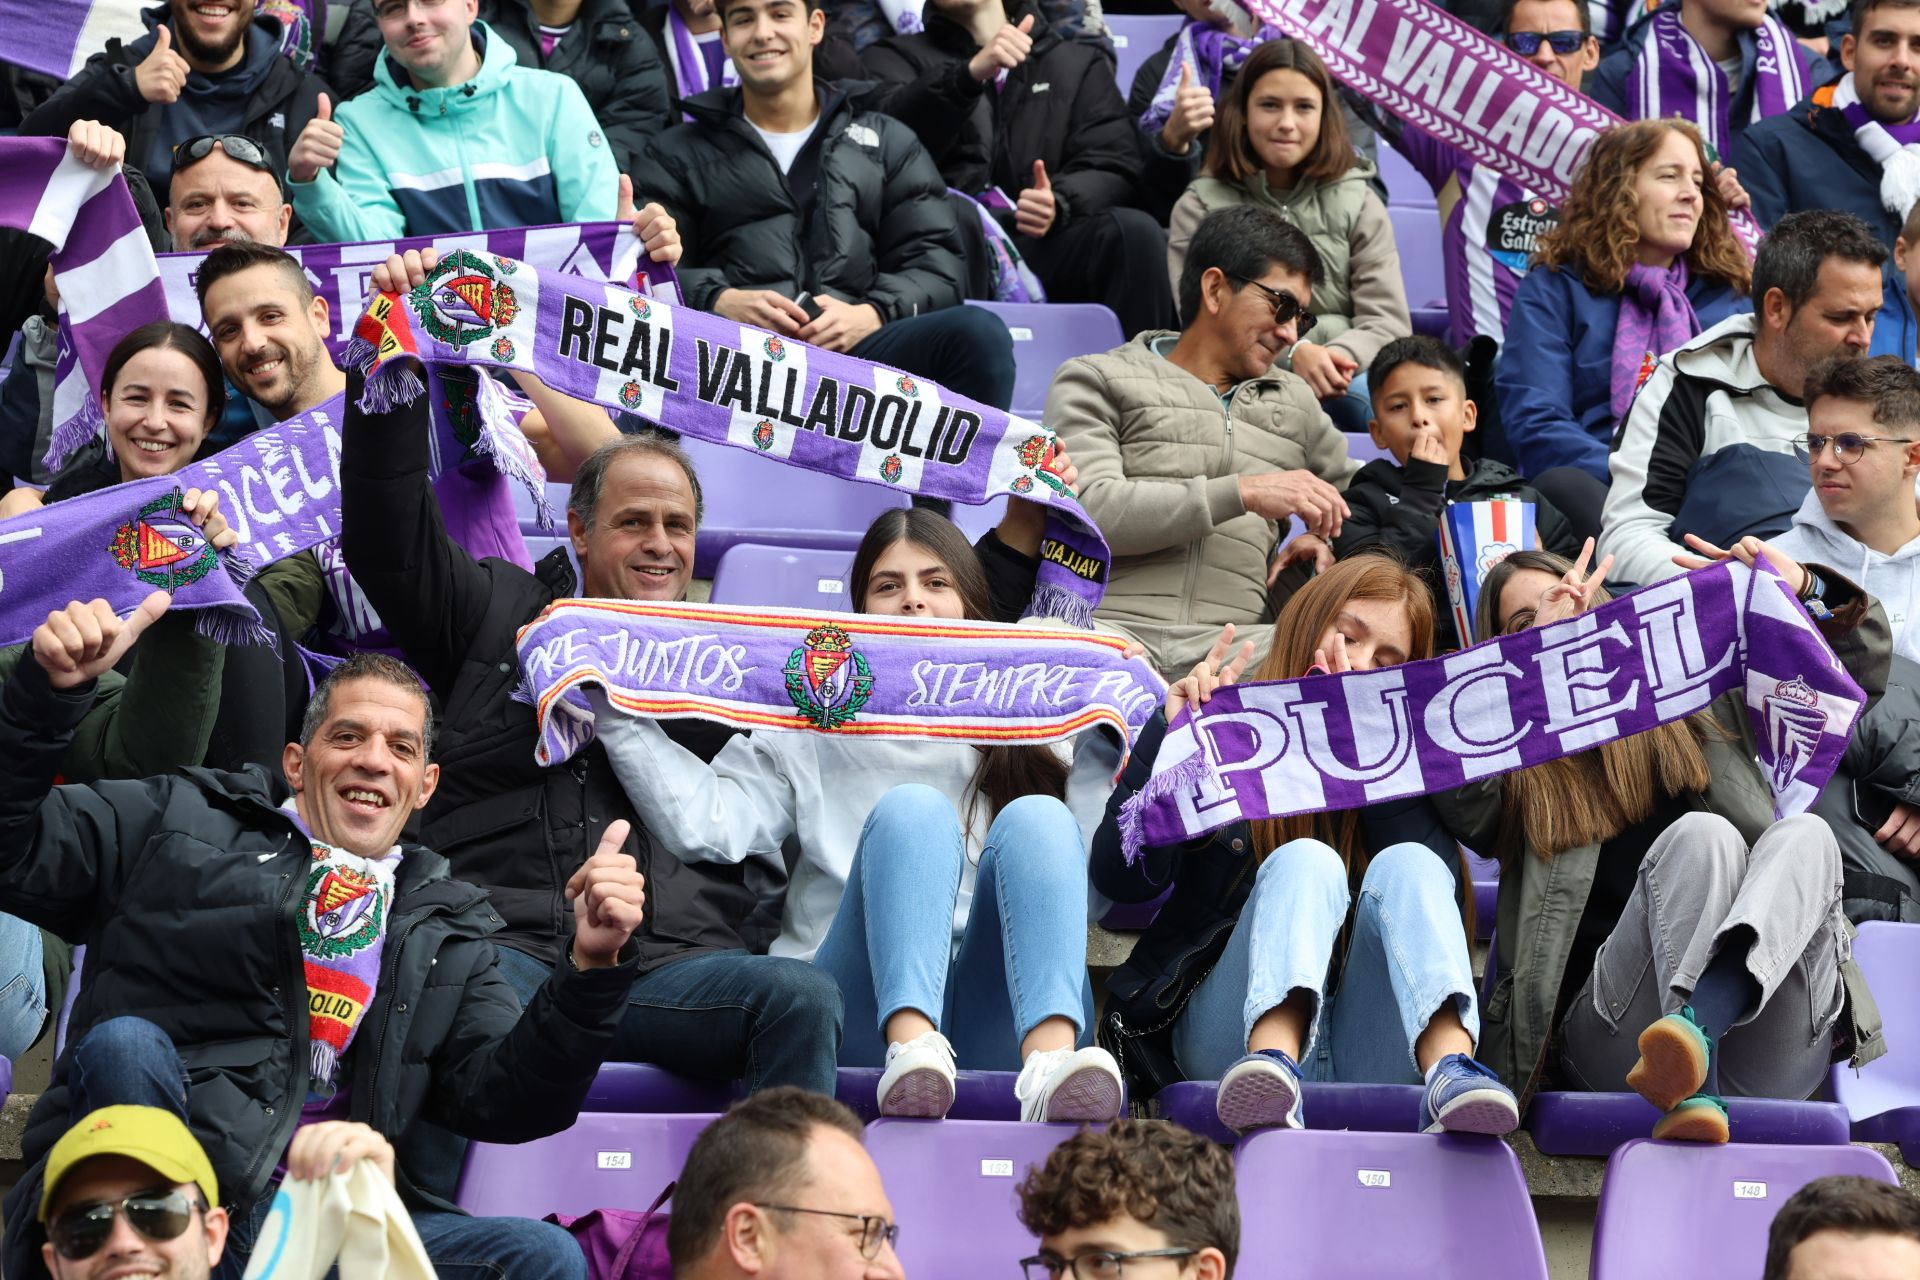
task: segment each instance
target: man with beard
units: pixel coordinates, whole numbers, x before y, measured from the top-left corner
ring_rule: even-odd
[[[127,161],[143,170],[161,201],[167,198],[176,144],[200,136],[241,133],[265,149],[274,174],[285,173],[290,145],[316,112],[326,82],[295,68],[281,52],[280,20],[255,13],[255,0],[170,0],[142,14],[151,32],[127,45],[114,40],[21,124],[21,135],[65,135],[77,120],[96,120],[127,135]]]
[[[1840,41],[1840,60],[1848,72],[1787,112],[1756,123],[1738,137],[1731,158],[1753,200],[1753,212],[1766,229],[1791,211],[1838,208],[1860,216],[1890,249],[1920,193],[1920,0],[1853,0],[1851,32]]]

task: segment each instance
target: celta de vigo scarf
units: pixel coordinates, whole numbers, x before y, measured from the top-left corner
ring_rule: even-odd
[[[1239,685],[1218,691],[1197,715],[1189,707],[1168,729],[1148,784],[1125,805],[1121,818],[1123,846],[1131,860],[1145,847],[1179,843],[1235,822],[1345,809],[1440,791],[1587,750],[1702,710],[1723,693],[1741,691],[1779,817],[1806,811],[1838,763],[1866,700],[1777,572],[1729,561],[1635,591],[1583,615],[1489,641],[1447,656],[1370,671]]]

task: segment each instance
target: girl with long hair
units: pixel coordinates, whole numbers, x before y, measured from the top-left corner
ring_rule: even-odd
[[[1426,1082],[1421,1126],[1428,1131],[1509,1132],[1519,1121],[1513,1094],[1474,1059],[1478,1022],[1456,848],[1424,798],[1373,805],[1363,809],[1239,823],[1178,847],[1148,848],[1133,866],[1120,853],[1118,809],[1149,777],[1166,721],[1157,719],[1142,733],[1094,846],[1094,886],[1117,901],[1145,901],[1173,886],[1171,897],[1124,967],[1111,978],[1103,1041],[1115,1049],[1136,1087],[1149,1092],[1180,1078],[1219,1080],[1218,1116],[1229,1128],[1304,1127],[1302,1081]],[[1277,681],[1319,672],[1365,671],[1432,656],[1432,594],[1421,579],[1389,556],[1362,553],[1323,571],[1290,599],[1274,625],[1271,650],[1250,678]],[[1168,692],[1165,718],[1235,682],[1250,663],[1251,643],[1233,651],[1230,626],[1206,658]]]
[[[1585,530],[1597,530],[1608,477],[1608,449],[1635,393],[1660,357],[1733,314],[1750,311],[1751,263],[1732,231],[1726,202],[1694,125],[1665,118],[1622,125],[1595,141],[1561,206],[1558,225],[1540,237],[1534,267],[1518,286],[1495,379],[1502,426],[1519,470],[1539,485],[1552,502]]]
[[[1330,73],[1310,48],[1289,38],[1263,42],[1246,60],[1222,100],[1209,140],[1202,175],[1193,181],[1172,210],[1169,241],[1169,270],[1177,296],[1188,245],[1207,213],[1249,202],[1272,208],[1307,234],[1321,258],[1325,276],[1310,298],[1311,342],[1306,332],[1281,359],[1310,386],[1341,431],[1365,433],[1371,414],[1364,370],[1387,341],[1412,334],[1411,322],[1390,217],[1370,182],[1377,170],[1353,149]]]
[[[1848,1000],[1848,926],[1842,911],[1840,850],[1826,821],[1811,813],[1774,821],[1772,795],[1755,761],[1755,742],[1744,695],[1736,689],[1701,711],[1651,730],[1435,797],[1451,828],[1467,846],[1498,856],[1501,865],[1495,990],[1485,1017],[1489,1061],[1528,1096],[1545,1079],[1573,1089],[1636,1090],[1663,1113],[1654,1137],[1726,1142],[1727,1114],[1720,1093],[1804,1099],[1873,1018]],[[1606,602],[1607,558],[1588,574],[1591,540],[1576,562],[1541,551],[1518,551],[1491,569],[1482,587],[1476,628],[1482,640],[1566,620]],[[1818,624],[1842,661],[1869,688],[1888,662],[1890,639],[1885,616],[1864,593],[1824,568],[1809,569],[1752,537],[1725,552],[1690,537],[1703,557],[1675,557],[1689,569],[1731,555],[1750,565],[1764,556],[1805,600],[1823,599],[1830,613]]]
[[[834,974],[846,1005],[842,1065],[885,1067],[878,1089],[882,1115],[943,1116],[953,1100],[957,1062],[982,1069],[1020,1068],[1016,1089],[1024,1120],[1106,1120],[1118,1115],[1124,1101],[1117,1067],[1105,1050],[1075,1045],[1090,1039],[1092,1004],[1084,951],[1089,906],[1085,847],[1119,762],[1117,745],[1098,733],[1061,744],[980,746],[934,740],[892,741],[808,732],[760,732],[734,738],[706,765],[646,719],[610,714],[599,720],[602,741],[648,830],[684,860],[735,863],[754,857],[778,859],[790,841],[799,846],[772,954],[808,958]],[[924,508],[886,511],[870,528],[855,556],[849,583],[854,611],[925,621],[992,618],[987,580],[975,551],[950,521]]]

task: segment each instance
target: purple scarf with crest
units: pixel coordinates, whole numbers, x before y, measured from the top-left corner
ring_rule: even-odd
[[[1699,323],[1686,292],[1690,274],[1683,259],[1677,259],[1666,271],[1636,262],[1631,268],[1620,298],[1612,356],[1610,405],[1616,423],[1623,421],[1640,386],[1649,378],[1659,358],[1699,335]]]

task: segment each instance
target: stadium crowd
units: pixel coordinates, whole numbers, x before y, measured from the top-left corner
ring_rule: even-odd
[[[1424,1133],[1509,1134],[1541,1090],[1637,1092],[1660,1111],[1655,1138],[1726,1143],[1730,1098],[1808,1099],[1836,1065],[1896,1053],[1850,944],[1862,922],[1920,923],[1920,18],[1920,0],[1859,0],[1831,21],[1749,0],[1513,0],[1454,8],[1536,72],[1617,112],[1561,192],[1539,191],[1345,86],[1313,49],[1228,0],[1173,0],[1186,22],[1122,84],[1097,2],[1015,0],[337,0],[312,10],[294,0],[163,0],[61,81],[9,66],[0,107],[0,183],[34,206],[12,139],[64,138],[63,172],[125,183],[142,252],[194,254],[187,313],[114,330],[76,443],[69,326],[100,317],[103,267],[68,270],[39,223],[0,228],[0,531],[55,529],[261,434],[330,414],[338,535],[237,576],[257,634],[225,634],[170,598],[196,579],[156,571],[131,612],[85,591],[7,637],[0,669],[0,1058],[60,1036],[5,1209],[4,1274],[240,1276],[289,1187],[360,1170],[406,1217],[440,1276],[587,1276],[576,1240],[552,1223],[463,1213],[456,1192],[469,1142],[526,1143],[572,1126],[604,1062],[647,1063],[745,1095],[698,1139],[677,1185],[668,1248],[680,1277],[895,1275],[898,1225],[854,1114],[832,1099],[841,1068],[875,1068],[878,1115],[941,1119],[968,1069],[1010,1072],[1020,1119],[1082,1124],[1019,1186],[1030,1277],[1231,1276],[1241,1247],[1231,1161],[1219,1144],[1147,1114],[1170,1084],[1217,1080],[1217,1120],[1236,1134],[1308,1127],[1310,1082],[1420,1085]],[[698,542],[717,481],[636,381],[608,408],[528,372],[430,372],[431,396],[397,397],[339,348],[373,295],[430,292],[488,232],[613,222],[658,299],[726,320],[773,361],[840,358],[1004,412],[1016,407],[1016,335],[992,304],[1101,304],[1126,340],[1104,351],[1064,331],[1040,415],[1046,483],[1076,498],[1110,550],[1090,626],[1165,691],[1133,738],[891,737],[619,712],[608,690],[583,693],[596,739],[554,763],[520,655],[523,629],[576,596],[670,611],[706,601]],[[1131,824],[1192,716],[1230,686],[1387,669],[1575,619],[1629,592],[1730,561],[1779,575],[1867,704],[1809,811],[1778,814],[1748,692],[1735,688],[1660,725],[1449,790],[1225,825],[1183,843],[1138,845]],[[847,608],[900,630],[1018,623],[1062,558],[1043,491],[963,534],[932,450],[848,555]],[[1828,1178],[1781,1207],[1767,1277],[1920,1273],[1920,1211],[1906,1192]],[[505,403],[532,469],[569,487],[563,544],[536,556],[481,467],[445,468],[439,418]],[[257,542],[225,491],[189,486],[126,554],[149,568]],[[1411,308],[1383,146],[1430,189],[1445,314]],[[1530,531],[1459,608],[1449,511],[1525,503]],[[1158,912],[1096,993],[1085,939],[1110,906],[1154,902]],[[1497,929],[1480,983],[1467,849],[1498,863]],[[299,254],[338,244],[357,271],[330,291]]]

